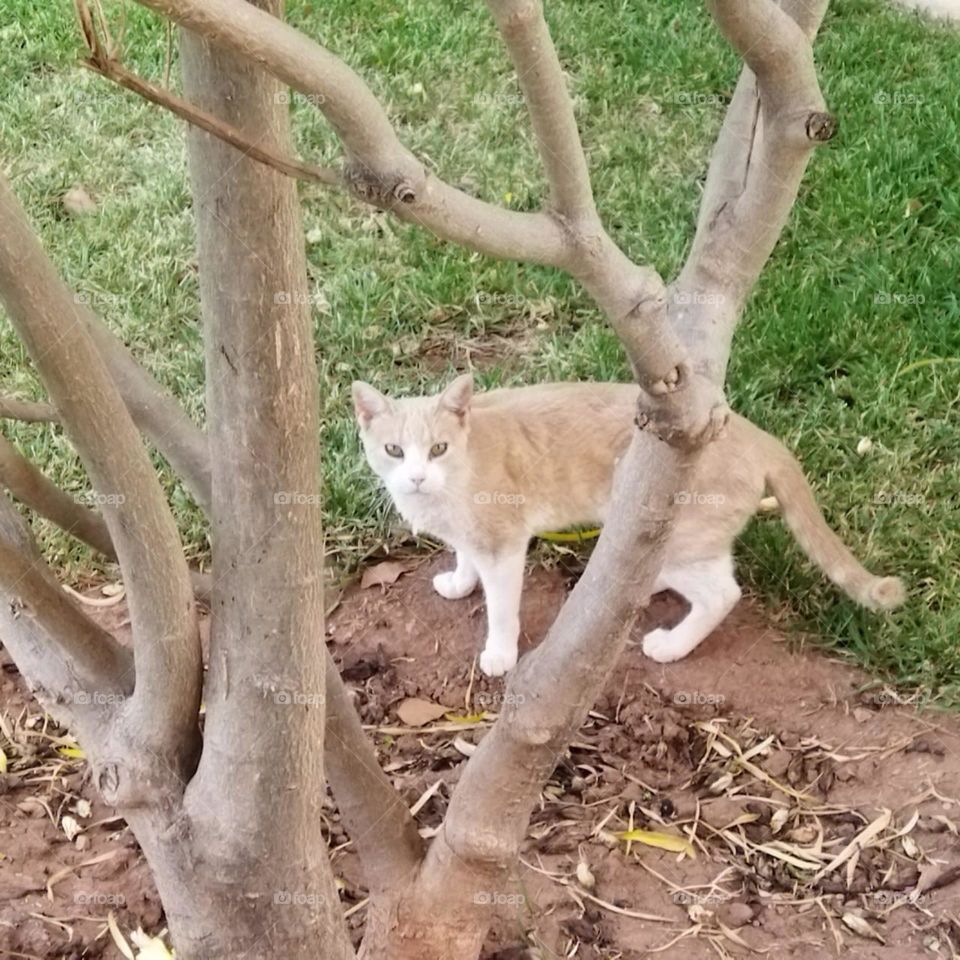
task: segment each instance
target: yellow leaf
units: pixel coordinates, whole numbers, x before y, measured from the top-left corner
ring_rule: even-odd
[[[0,773],[6,773],[8,769],[8,764],[7,757],[4,751],[0,748]]]
[[[507,192],[502,195],[504,200],[508,204],[512,201],[513,197],[512,192]]]
[[[74,759],[85,759],[86,757],[85,753],[80,747],[59,747],[58,752],[63,756]]]
[[[480,713],[464,715],[463,716],[450,713],[444,715],[449,722],[460,724],[472,724],[477,723],[485,719],[487,715],[485,711]]]
[[[618,840],[637,842],[649,846],[673,852],[684,853],[695,859],[696,854],[693,846],[686,838],[676,835],[640,829],[634,829],[615,834]]]

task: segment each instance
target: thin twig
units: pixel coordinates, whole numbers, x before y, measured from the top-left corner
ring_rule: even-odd
[[[75,0],[90,58],[81,61],[81,65],[150,101],[166,109],[195,126],[231,145],[253,159],[293,178],[333,186],[342,186],[342,179],[339,172],[333,168],[316,166],[289,157],[285,157],[251,143],[238,129],[165,89],[153,84],[122,66],[100,43],[95,31],[86,0]]]

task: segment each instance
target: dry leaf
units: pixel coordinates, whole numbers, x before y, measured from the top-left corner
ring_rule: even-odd
[[[691,843],[685,838],[677,835],[639,829],[634,829],[615,834],[618,840],[625,841],[630,841],[673,852],[684,853],[695,859],[695,852]]]
[[[72,841],[81,831],[82,829],[76,819],[68,815],[64,815],[61,819],[61,826],[68,839]]]
[[[412,569],[412,564],[396,561],[384,561],[365,569],[361,578],[361,589],[367,589],[374,586],[387,586],[393,584],[403,574]]]
[[[847,912],[842,917],[842,923],[856,934],[866,939],[873,939],[884,945],[885,940],[867,921],[853,913]]]
[[[407,698],[396,707],[396,714],[403,723],[410,726],[421,726],[443,716],[448,711],[448,707],[418,698]]]
[[[62,199],[62,203],[66,211],[73,216],[82,216],[92,214],[97,212],[97,206],[86,190],[81,187],[77,186],[68,191],[64,195]]]
[[[580,859],[577,866],[576,871],[577,880],[584,889],[589,890],[594,889],[596,882],[595,878],[586,862]]]

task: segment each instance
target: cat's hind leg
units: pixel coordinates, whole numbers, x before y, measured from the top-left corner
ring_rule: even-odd
[[[456,566],[454,570],[435,575],[432,582],[437,593],[447,599],[453,600],[465,597],[472,593],[476,587],[478,580],[478,573],[472,558],[467,551],[457,549],[456,554]]]
[[[671,589],[683,596],[690,603],[691,609],[682,621],[670,629],[658,628],[645,635],[643,642],[643,652],[657,662],[671,662],[687,656],[726,618],[741,597],[741,590],[734,577],[733,559],[730,554],[721,557],[697,561],[678,567],[665,566],[656,585],[658,589]]]
[[[519,616],[527,545],[526,541],[521,545],[505,547],[493,555],[477,554],[474,559],[485,593],[488,627],[486,642],[479,661],[482,672],[489,676],[500,676],[514,667],[518,658]]]

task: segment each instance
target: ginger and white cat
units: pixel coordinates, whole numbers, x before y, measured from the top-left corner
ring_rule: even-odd
[[[434,577],[434,589],[448,600],[466,597],[481,581],[486,599],[488,631],[479,666],[490,677],[508,672],[517,662],[520,603],[527,545],[534,534],[606,520],[614,470],[632,435],[638,392],[637,385],[609,383],[558,383],[474,393],[472,378],[464,374],[436,396],[390,399],[366,383],[353,383],[354,403],[367,460],[383,481],[401,515],[415,531],[431,533],[456,550],[456,569]],[[687,493],[677,495],[678,513],[655,590],[673,589],[692,607],[684,619],[671,629],[655,629],[645,636],[642,649],[650,658],[664,663],[685,657],[728,615],[740,597],[732,556],[733,542],[756,510],[767,488],[777,497],[785,520],[808,557],[854,600],[873,609],[892,609],[905,598],[900,579],[870,575],[826,524],[797,461],[778,441],[743,418],[733,414],[724,437],[706,446]]]

